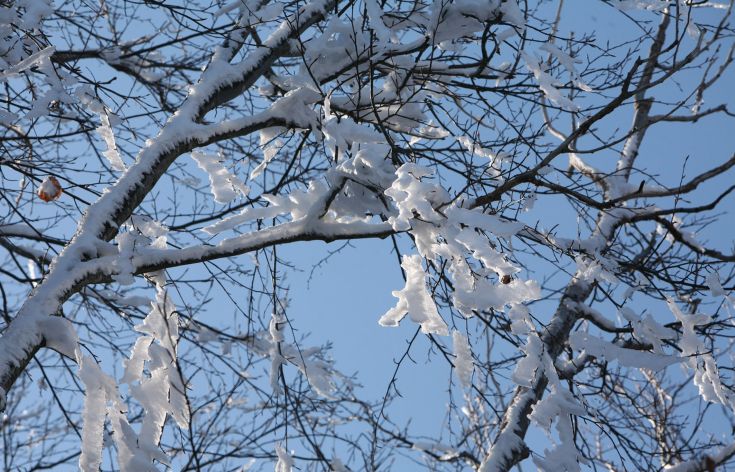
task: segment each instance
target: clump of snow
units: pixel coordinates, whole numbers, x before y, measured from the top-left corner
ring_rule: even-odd
[[[85,356],[81,360],[79,374],[80,379],[85,386],[85,396],[82,417],[82,446],[79,461],[79,468],[85,472],[97,472],[101,466],[104,425],[106,414],[106,400],[105,377],[93,359]]]
[[[546,97],[554,104],[559,107],[569,111],[576,112],[580,111],[580,107],[562,93],[559,87],[564,84],[546,72],[546,68],[538,58],[529,54],[521,50],[521,55],[525,62],[528,69],[535,77],[539,87]]]
[[[401,290],[392,292],[395,297],[399,299],[398,303],[379,319],[380,325],[395,327],[408,314],[412,321],[420,324],[422,333],[431,334],[448,335],[448,327],[439,314],[435,304],[427,289],[425,281],[426,275],[421,264],[421,257],[417,255],[404,255],[401,264],[406,276],[406,286]]]
[[[282,445],[281,443],[277,443],[275,449],[277,457],[277,461],[273,472],[291,472],[294,465],[294,461],[292,456],[288,452]]]
[[[637,315],[630,309],[626,307],[621,307],[619,311],[622,317],[629,321],[634,331],[635,337],[645,343],[652,344],[654,353],[664,354],[663,347],[664,340],[675,338],[676,334],[673,330],[665,327],[658,323],[649,314],[642,318]]]
[[[245,337],[246,341],[251,350],[262,356],[270,359],[271,363],[270,374],[270,384],[272,391],[276,394],[281,394],[280,382],[280,369],[289,364],[295,366],[306,379],[317,394],[325,398],[331,399],[336,388],[334,377],[338,374],[333,367],[331,361],[326,360],[324,349],[320,347],[313,347],[305,348],[286,342],[284,332],[288,321],[283,314],[272,315],[268,331]]]
[[[249,192],[248,187],[237,177],[229,172],[222,163],[222,156],[220,153],[216,154],[210,154],[198,151],[195,151],[190,154],[193,160],[195,160],[198,166],[208,174],[209,178],[211,192],[218,203],[228,203],[235,199],[239,193],[245,197]]]
[[[21,73],[39,64],[45,60],[49,59],[51,55],[55,52],[55,46],[49,46],[32,54],[12,66],[6,68],[0,75],[0,83],[10,78],[18,76]]]
[[[455,368],[455,372],[463,387],[469,389],[471,386],[474,367],[472,354],[470,346],[465,335],[456,330],[452,331],[453,349],[455,357],[453,364]]]
[[[68,319],[57,316],[49,316],[37,322],[39,329],[45,341],[47,347],[56,351],[70,359],[76,360],[78,356],[79,340],[77,333],[72,324]]]
[[[715,272],[710,272],[707,276],[705,280],[706,283],[711,292],[712,296],[717,297],[722,296],[726,296],[727,293],[722,286],[719,279],[719,275]]]
[[[543,343],[536,333],[534,332],[528,334],[526,345],[521,349],[525,355],[516,365],[512,378],[515,383],[520,386],[531,387],[538,375],[542,374],[544,369],[542,361],[545,354]]]
[[[626,11],[638,9],[640,10],[661,11],[669,7],[670,2],[666,0],[618,0],[611,3],[621,11]]]
[[[386,190],[385,194],[394,200],[399,211],[398,215],[389,217],[389,222],[396,231],[405,231],[411,228],[410,221],[414,219],[414,211],[423,221],[440,221],[444,219],[441,215],[434,210],[434,205],[448,200],[448,195],[440,186],[421,181],[423,177],[431,176],[431,172],[413,163],[408,163],[402,165],[396,172],[397,177],[390,188]]]
[[[667,303],[671,311],[681,324],[682,333],[678,345],[682,352],[682,356],[687,358],[687,364],[694,372],[694,384],[698,387],[700,395],[705,401],[725,405],[735,410],[735,396],[722,383],[716,361],[705,344],[696,334],[695,327],[711,322],[711,317],[703,314],[684,314],[672,299],[668,299]]]
[[[619,364],[628,367],[632,367],[648,369],[654,371],[661,370],[675,363],[683,361],[679,357],[623,348],[592,335],[578,331],[570,334],[569,339],[570,346],[574,349],[580,351],[584,350],[589,355],[610,361],[617,360]]]
[[[260,145],[262,149],[264,158],[262,162],[251,171],[250,178],[252,180],[260,176],[267,166],[275,157],[283,146],[283,142],[277,137],[286,130],[280,127],[272,127],[260,131]]]
[[[545,43],[539,48],[542,50],[549,53],[553,57],[566,69],[575,85],[582,90],[589,92],[593,91],[589,86],[582,81],[579,74],[574,66],[575,63],[580,63],[584,61],[574,58],[560,49],[555,44],[548,42],[550,43]]]
[[[587,256],[579,254],[575,256],[575,260],[577,267],[575,277],[579,280],[591,283],[597,281],[601,282],[603,281],[615,284],[620,282],[610,270],[608,261],[604,259],[601,261],[597,259],[593,259]],[[604,266],[607,262],[608,267]]]
[[[104,141],[106,145],[106,150],[102,153],[106,158],[114,170],[121,171],[125,171],[126,167],[120,156],[115,139],[114,133],[112,129],[113,121],[117,119],[103,104],[94,94],[90,86],[84,86],[77,89],[75,93],[82,103],[91,111],[99,115],[101,125],[96,130],[97,132]]]

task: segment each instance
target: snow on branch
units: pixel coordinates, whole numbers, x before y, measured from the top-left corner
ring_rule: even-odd
[[[226,169],[222,163],[223,158],[221,154],[208,154],[203,152],[195,151],[191,153],[192,159],[196,161],[197,165],[208,174],[210,183],[210,188],[215,200],[219,203],[229,203],[239,194],[247,196],[249,189],[240,179],[233,175]]]
[[[120,382],[129,385],[130,397],[140,404],[144,412],[139,434],[133,430],[125,415],[128,410],[118,390],[117,383],[113,378],[104,373],[93,359],[87,356],[81,356],[79,376],[86,387],[83,416],[82,451],[80,458],[80,469],[86,472],[96,472],[101,464],[103,432],[107,418],[117,449],[117,458],[123,472],[146,471],[157,471],[153,461],[170,465],[170,459],[158,448],[167,416],[171,416],[180,428],[187,428],[190,420],[184,383],[177,366],[178,316],[164,286],[165,280],[160,273],[152,276],[156,283],[156,300],[151,303],[151,310],[143,322],[134,328],[143,334],[137,339],[129,359],[125,361],[125,370]]]
[[[422,266],[420,255],[405,255],[402,260],[401,265],[406,275],[406,286],[402,289],[392,293],[399,300],[395,307],[386,312],[379,320],[380,325],[395,327],[399,325],[400,320],[408,314],[412,321],[419,324],[424,334],[436,334],[444,336],[448,335],[448,329],[446,324],[439,314],[435,304],[427,289],[425,280],[426,275]]]

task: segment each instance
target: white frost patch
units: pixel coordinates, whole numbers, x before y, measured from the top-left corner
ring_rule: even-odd
[[[222,163],[222,158],[221,154],[210,154],[198,151],[195,151],[190,154],[200,168],[208,174],[210,183],[210,188],[215,200],[219,203],[228,203],[235,199],[239,193],[245,196],[249,191],[248,187],[238,178],[227,170]]]
[[[68,319],[57,316],[49,316],[39,321],[38,326],[45,341],[46,347],[50,348],[71,359],[77,359],[78,355],[79,341],[77,333],[72,324]]]
[[[559,61],[560,64],[566,69],[575,85],[582,90],[589,92],[593,91],[589,86],[582,81],[579,74],[574,66],[575,63],[582,63],[583,61],[574,58],[561,50],[555,45],[551,43],[545,43],[539,48],[548,53]]]
[[[274,128],[268,128],[260,131],[260,145],[262,149],[264,158],[262,162],[251,171],[250,179],[253,180],[260,176],[267,166],[278,153],[283,146],[282,141],[276,138],[284,129],[275,126]]]
[[[79,461],[79,468],[85,472],[98,472],[102,461],[102,452],[104,425],[106,414],[106,397],[104,381],[104,375],[92,358],[86,356],[81,359],[79,374],[80,379],[85,386],[85,396],[82,417],[83,424],[81,442],[81,453]]]
[[[350,472],[349,470],[339,458],[334,458],[330,463],[330,468],[331,472]]]
[[[313,209],[324,203],[322,199],[328,192],[327,186],[321,181],[310,181],[306,191],[297,189],[286,195],[278,195],[262,194],[260,198],[269,203],[269,206],[257,207],[246,207],[241,213],[234,215],[202,229],[205,233],[216,234],[231,229],[253,220],[274,218],[284,214],[290,213],[292,221],[302,220],[315,214]]]
[[[500,2],[500,8],[503,20],[514,25],[522,30],[526,27],[525,17],[516,0],[506,0]]]
[[[271,359],[270,378],[270,384],[274,394],[280,394],[281,390],[279,383],[281,368],[288,364],[295,366],[306,379],[317,394],[328,399],[333,399],[333,393],[336,388],[334,376],[342,376],[333,367],[331,360],[327,359],[325,353],[325,348],[319,347],[302,347],[286,342],[283,333],[288,321],[283,315],[272,316],[268,331],[245,337],[249,348],[258,354]]]
[[[452,333],[453,345],[453,349],[455,356],[453,363],[455,368],[455,372],[463,387],[467,389],[471,388],[472,376],[474,367],[471,349],[466,337],[460,332],[455,329]]]
[[[544,369],[543,361],[544,347],[542,341],[534,331],[528,334],[526,345],[522,349],[525,355],[516,365],[516,368],[512,376],[512,380],[518,385],[528,387],[532,387],[536,378]]]
[[[682,334],[678,344],[682,352],[682,356],[687,358],[687,364],[694,372],[694,383],[698,387],[700,395],[705,401],[723,404],[735,410],[735,397],[722,384],[715,358],[709,353],[709,349],[697,335],[694,328],[711,322],[711,316],[700,314],[684,314],[671,298],[667,302],[670,309],[682,326]]]
[[[603,281],[615,284],[620,282],[619,281],[612,272],[599,261],[588,257],[584,255],[575,255],[575,261],[577,265],[576,276],[577,279],[590,283],[597,281],[601,282]]]
[[[114,121],[118,120],[116,116],[109,111],[100,100],[96,98],[90,86],[82,86],[75,93],[82,103],[91,111],[95,113],[100,117],[101,125],[95,129],[106,144],[106,150],[102,153],[108,161],[113,169],[119,171],[125,171],[126,167],[120,156],[116,143],[112,128]]]
[[[51,56],[55,51],[55,46],[49,46],[36,52],[0,73],[0,83],[10,78],[18,76],[21,73],[44,61],[49,60]]]
[[[440,186],[421,181],[423,177],[429,176],[433,173],[427,169],[412,163],[402,165],[396,172],[397,177],[389,189],[385,190],[386,195],[395,201],[398,211],[398,215],[390,217],[388,221],[396,231],[405,231],[411,229],[411,221],[416,213],[423,221],[440,222],[445,218],[434,210],[434,206],[442,203],[448,200],[448,194]]]
[[[281,443],[277,443],[275,449],[277,457],[277,462],[275,466],[274,472],[291,472],[294,465],[294,461],[291,455],[286,450]]]
[[[592,356],[610,361],[617,360],[619,364],[628,367],[632,367],[649,369],[654,371],[661,370],[675,363],[683,361],[682,359],[674,356],[659,354],[636,350],[623,348],[587,333],[579,332],[570,333],[569,340],[570,346],[575,350],[580,351],[584,350],[588,354]]]
[[[720,281],[717,272],[711,272],[706,278],[706,283],[711,292],[712,296],[717,297],[722,296],[726,296],[727,293],[722,286]]]
[[[396,327],[407,313],[413,321],[421,325],[421,331],[425,334],[431,334],[448,335],[448,329],[446,324],[439,314],[435,304],[427,289],[425,281],[426,275],[421,264],[421,257],[417,255],[404,255],[401,263],[406,275],[406,284],[403,290],[391,292],[399,300],[395,307],[391,309],[379,319],[379,325]]]
[[[619,311],[622,317],[629,321],[634,331],[635,337],[643,342],[652,344],[654,353],[664,354],[663,347],[664,340],[669,339],[674,339],[676,336],[676,332],[663,326],[657,322],[649,315],[644,318],[639,317],[630,309],[626,307],[622,307]]]
[[[538,83],[539,88],[550,101],[557,106],[566,110],[574,112],[580,111],[580,107],[576,105],[573,101],[563,95],[561,91],[557,87],[564,84],[550,75],[546,72],[546,68],[539,59],[521,50],[521,55],[524,60],[529,71],[532,72]]]
[[[270,344],[267,353],[271,360],[270,379],[271,390],[277,395],[282,392],[279,382],[280,376],[280,370],[282,365],[286,364],[286,360],[281,353],[281,344],[284,340],[283,331],[286,325],[286,321],[284,317],[273,313],[269,324]]]
[[[636,9],[640,10],[661,11],[668,7],[670,3],[668,0],[620,0],[612,4],[622,11],[627,11]]]

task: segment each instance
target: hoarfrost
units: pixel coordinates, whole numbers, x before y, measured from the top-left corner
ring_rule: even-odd
[[[200,168],[208,174],[209,178],[211,192],[218,203],[229,203],[237,197],[238,193],[246,196],[249,191],[248,187],[237,177],[229,172],[222,163],[222,154],[210,154],[198,151],[195,151],[190,154]]]
[[[282,445],[281,443],[277,443],[275,449],[277,457],[277,462],[275,466],[274,472],[291,472],[294,465],[294,461],[292,457],[288,452]]]
[[[587,333],[579,332],[570,333],[569,340],[570,346],[574,349],[580,351],[584,350],[587,354],[610,361],[615,360],[623,366],[649,369],[654,371],[661,370],[675,363],[683,361],[682,359],[674,356],[653,353],[637,350],[623,348],[594,336]]]
[[[453,347],[455,357],[453,364],[455,368],[455,372],[463,387],[467,389],[471,388],[472,375],[474,367],[471,349],[466,337],[460,332],[456,330],[452,331]]]
[[[406,275],[406,286],[401,290],[392,292],[393,296],[399,299],[398,303],[378,320],[380,325],[396,327],[403,318],[408,314],[413,322],[419,323],[424,334],[431,334],[448,335],[448,329],[446,324],[439,314],[435,304],[427,289],[425,281],[426,275],[421,264],[421,257],[417,255],[404,255],[401,263]]]

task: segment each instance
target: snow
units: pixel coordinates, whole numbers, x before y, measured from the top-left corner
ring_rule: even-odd
[[[106,144],[106,150],[102,153],[106,158],[114,170],[121,171],[125,171],[126,167],[120,156],[116,143],[114,133],[112,129],[113,122],[118,118],[114,116],[95,95],[93,89],[87,85],[78,88],[75,92],[76,97],[91,111],[99,115],[101,125],[95,129]]]
[[[228,203],[235,199],[240,194],[246,197],[249,192],[249,188],[238,178],[227,170],[222,163],[224,159],[221,154],[210,154],[199,151],[195,151],[190,154],[200,168],[206,172],[209,176],[210,188],[216,202],[221,203]]]
[[[204,326],[197,326],[197,341],[202,344],[211,342],[218,341],[218,337],[217,333]]]
[[[634,331],[635,337],[641,341],[652,345],[654,353],[664,354],[663,348],[664,340],[673,339],[677,336],[674,330],[665,327],[655,321],[651,315],[646,315],[644,319],[636,315],[629,307],[621,307],[619,312],[622,317],[629,321]]]
[[[455,372],[462,385],[465,389],[470,389],[472,382],[472,376],[474,367],[472,354],[470,346],[465,335],[456,330],[452,330],[453,349],[455,357],[453,364],[455,368]]]
[[[277,461],[273,472],[291,472],[294,465],[294,461],[290,454],[286,450],[281,443],[277,443],[275,449],[277,457]]]
[[[117,235],[115,239],[118,245],[119,257],[116,262],[114,280],[123,285],[131,285],[135,281],[134,276],[135,268],[132,262],[135,246],[138,239],[133,232],[122,232]]]
[[[577,265],[576,273],[575,275],[577,279],[590,283],[597,281],[602,282],[608,282],[614,284],[619,283],[618,279],[608,269],[600,260],[593,259],[583,254],[575,255],[575,261]]]
[[[712,296],[716,297],[723,296],[727,296],[727,293],[722,286],[719,279],[719,275],[715,272],[711,272],[706,276],[705,282],[711,292]]]
[[[184,394],[185,388],[174,365],[176,348],[174,343],[177,337],[177,320],[173,305],[168,298],[162,285],[163,277],[154,275],[152,279],[158,282],[157,299],[145,321],[135,328],[145,334],[137,339],[130,357],[125,363],[125,371],[120,383],[128,383],[131,397],[141,404],[145,410],[139,435],[130,427],[125,416],[127,409],[122,401],[114,379],[103,372],[93,359],[75,352],[80,364],[79,376],[85,386],[82,439],[82,453],[80,457],[80,468],[84,471],[98,471],[101,461],[105,419],[108,418],[118,453],[118,461],[122,472],[155,471],[153,460],[167,465],[170,461],[158,448],[166,416],[170,414],[181,428],[186,428],[189,420]],[[66,339],[67,351],[71,346],[67,339],[71,334],[51,338],[57,344]],[[147,364],[148,375],[143,375]]]
[[[0,224],[0,235],[5,236],[14,236],[31,238],[35,238],[40,237],[41,233],[28,224],[24,223],[10,223],[8,224]]]
[[[619,0],[616,2],[612,2],[612,4],[622,11],[627,11],[636,9],[656,11],[661,11],[669,6],[669,2],[665,0]]]
[[[113,169],[120,171],[124,171],[126,167],[120,156],[116,143],[110,120],[106,112],[100,115],[102,125],[95,129],[106,143],[107,148],[102,154],[110,163]]]
[[[524,30],[526,26],[524,15],[519,6],[516,0],[502,0],[500,3],[500,10],[502,13],[502,20],[511,24],[522,30]]]
[[[539,375],[543,374],[544,368],[542,360],[545,354],[543,343],[538,335],[534,332],[528,334],[526,345],[521,349],[525,355],[516,365],[512,378],[513,382],[521,386],[532,387]]]
[[[260,131],[260,145],[262,149],[264,158],[262,162],[251,171],[250,179],[253,180],[260,176],[267,166],[277,154],[283,146],[283,142],[276,138],[285,130],[280,127],[274,127],[270,128],[267,128]]]
[[[47,47],[30,55],[16,64],[7,68],[2,72],[0,74],[0,83],[10,78],[18,76],[21,73],[35,66],[45,60],[48,60],[55,51],[55,46],[47,46]]]
[[[702,453],[696,458],[691,460],[683,461],[675,465],[667,465],[664,467],[664,471],[669,472],[699,472],[703,470],[704,457],[709,457],[715,465],[715,471],[716,469],[716,465],[722,463],[727,459],[731,457],[735,454],[735,442],[731,442],[731,443],[709,451]]]
[[[489,452],[478,469],[478,472],[495,472],[508,469],[504,466],[516,452],[522,450],[525,446],[523,439],[516,433],[512,425],[503,431],[495,440]],[[517,404],[509,406],[511,418],[517,418]]]
[[[158,448],[159,443],[167,415],[171,416],[181,428],[186,428],[189,420],[188,411],[184,395],[185,387],[175,366],[176,356],[176,341],[178,337],[177,317],[174,306],[163,287],[164,279],[154,274],[153,278],[157,283],[157,300],[151,304],[151,311],[141,324],[134,328],[144,334],[136,340],[129,359],[124,362],[125,370],[120,382],[128,384],[130,394],[144,409],[140,434],[136,435],[120,412],[124,410],[118,407],[107,410],[113,427],[118,433],[114,437],[118,446],[118,459],[124,471],[155,470],[152,464],[153,460],[166,464],[170,461]],[[108,399],[120,397],[115,388],[108,393]],[[148,374],[144,375],[146,365]]]
[[[548,53],[558,61],[567,71],[575,85],[582,90],[589,92],[593,90],[582,81],[574,65],[575,64],[582,63],[583,61],[576,59],[564,52],[551,42],[540,45],[540,49]]]
[[[375,0],[364,0],[364,4],[368,14],[370,26],[375,33],[377,37],[379,47],[390,42],[391,40],[391,32],[389,28],[388,29],[383,21],[383,10],[379,3]]]
[[[423,221],[440,222],[445,218],[434,210],[435,204],[448,200],[448,194],[438,185],[422,181],[423,177],[431,176],[431,172],[413,163],[408,163],[402,165],[396,172],[397,177],[389,189],[384,192],[389,197],[394,200],[399,211],[398,215],[391,216],[388,221],[396,231],[405,231],[411,228],[411,222],[414,218],[414,211]]]
[[[72,323],[68,319],[57,316],[52,316],[38,321],[38,328],[45,341],[46,347],[50,348],[72,360],[77,360],[79,353],[79,339],[76,331]]]
[[[580,107],[571,100],[562,94],[562,92],[557,87],[564,84],[550,75],[544,70],[546,69],[541,60],[521,50],[521,55],[525,62],[528,69],[535,77],[539,87],[546,97],[554,104],[568,111],[576,112],[580,111]]]
[[[661,370],[675,363],[682,361],[684,359],[670,355],[665,355],[643,351],[623,348],[592,335],[579,331],[570,334],[569,339],[570,346],[575,350],[579,351],[583,351],[592,356],[609,361],[617,361],[620,365],[628,367],[634,367],[656,371]]]
[[[407,277],[404,289],[393,292],[399,301],[379,320],[382,326],[396,326],[407,316],[426,334],[448,335],[448,328],[430,294],[424,262],[445,263],[454,284],[453,303],[467,317],[477,310],[508,310],[512,333],[528,338],[512,379],[521,386],[532,387],[543,371],[552,380],[549,394],[533,408],[532,419],[549,431],[555,420],[559,439],[557,447],[533,458],[542,469],[579,470],[579,457],[572,447],[570,415],[583,415],[586,411],[570,392],[553,382],[554,368],[524,304],[541,296],[536,282],[520,280],[520,271],[504,248],[525,224],[461,207],[442,186],[430,180],[431,172],[414,163],[404,164],[393,175],[385,136],[338,113],[353,97],[333,97],[334,114],[330,108],[331,95],[324,102],[321,131],[337,165],[327,178],[284,196],[264,195],[258,206],[204,229],[212,235],[257,220],[277,218],[291,221],[228,239],[214,246],[204,245],[172,250],[166,247],[166,229],[156,221],[132,216],[129,230],[116,236],[118,253],[78,266],[84,252],[100,251],[104,244],[97,239],[105,226],[116,224],[104,216],[117,211],[145,177],[167,166],[162,156],[188,138],[201,142],[236,129],[257,128],[272,118],[288,118],[290,124],[319,131],[319,116],[313,111],[322,94],[300,83],[266,112],[214,126],[193,124],[202,104],[221,88],[260,66],[266,57],[259,51],[239,65],[226,64],[224,49],[212,62],[199,84],[193,87],[185,105],[142,150],[135,165],[127,170],[119,155],[109,115],[100,102],[90,104],[103,122],[98,131],[108,148],[104,153],[114,169],[126,172],[117,184],[90,208],[75,242],[57,259],[46,282],[21,311],[7,332],[18,338],[0,343],[0,352],[12,362],[22,360],[28,347],[39,341],[69,357],[78,355],[78,341],[70,321],[49,316],[81,275],[112,260],[109,271],[119,283],[131,283],[138,268],[161,261],[174,264],[244,252],[295,239],[321,239],[409,231],[415,236],[418,254],[404,256],[401,263]],[[105,417],[111,422],[123,470],[149,470],[153,460],[168,461],[157,448],[168,415],[184,428],[188,423],[184,384],[176,369],[178,317],[161,281],[148,317],[136,329],[141,333],[126,363],[122,382],[129,384],[131,397],[145,408],[144,424],[139,439],[118,407],[119,392],[111,389],[104,374],[90,357],[80,360],[80,377],[85,385],[84,444],[79,466],[84,470],[98,470]],[[247,342],[271,362],[271,388],[279,393],[279,370],[294,365],[319,395],[329,398],[334,390],[334,372],[318,348],[302,349],[285,341],[286,318],[274,314],[268,331]],[[586,333],[574,333],[570,339],[572,348],[628,366],[658,369],[682,360],[664,354],[664,340],[674,340],[676,333],[647,316],[643,318],[623,306],[619,314],[631,324],[635,338],[653,346],[653,353],[628,350]],[[448,42],[481,31],[484,22],[498,17],[522,30],[526,22],[516,2],[461,0],[448,4],[433,4],[434,40]],[[348,198],[361,183],[383,189],[394,206],[386,224],[371,224],[367,218],[346,224],[350,215]],[[224,166],[222,156],[194,150],[192,157],[209,176],[211,190],[217,203],[228,203],[249,190]],[[704,356],[691,362],[702,396],[709,401],[731,401],[719,380],[715,359]],[[560,89],[560,82],[549,74],[539,59],[526,55],[526,62],[548,100],[570,111],[579,109]],[[577,281],[617,283],[613,269],[596,251],[577,256]],[[452,331],[455,374],[464,388],[471,388],[474,365],[472,350],[465,333]],[[511,426],[499,436],[479,470],[492,470],[524,445]],[[705,350],[693,329],[706,318],[674,312],[684,328],[680,344],[686,356],[700,357]],[[387,50],[396,39],[378,1],[366,0],[367,21]],[[375,112],[364,120],[395,114],[389,100],[399,96],[400,71],[382,84]],[[276,138],[283,129],[267,128],[260,130],[264,159],[250,176],[256,179],[282,148]],[[314,210],[321,208],[336,178],[352,178],[322,221],[313,221]],[[564,67],[578,87],[583,89],[573,58],[550,43],[540,46]],[[344,39],[345,23],[335,19],[326,26],[323,41],[336,49]],[[413,129],[423,109],[407,107],[405,116],[388,124],[399,129]],[[274,3],[256,11],[247,20],[267,21],[283,14],[282,5]],[[465,135],[455,139],[468,150],[491,160],[499,157]],[[281,444],[276,445],[277,472],[291,471],[294,460]],[[283,44],[292,26],[284,24],[269,37],[263,50]],[[615,324],[600,313],[580,304],[577,308],[603,327],[616,328]],[[705,280],[714,297],[727,295],[714,272]],[[589,240],[570,243],[568,248],[598,248],[604,238],[598,234]],[[621,213],[612,212],[602,221],[600,234],[614,227]],[[216,15],[221,15],[256,2],[237,2],[224,6]],[[201,327],[199,342],[217,341],[215,333]],[[621,195],[630,188],[611,180],[611,195]],[[434,443],[415,443],[415,449],[440,450]],[[446,135],[422,129],[422,136],[438,140]],[[303,10],[304,16],[321,10],[327,2]],[[494,283],[504,275],[515,276],[509,284]],[[140,297],[118,298],[118,302],[140,303]],[[569,154],[577,168],[586,166],[577,156]],[[24,61],[49,59],[39,52]],[[36,232],[24,227],[17,230],[36,236]],[[23,62],[16,65],[18,72],[28,69]],[[508,417],[520,414],[511,405]],[[333,469],[345,467],[335,458]],[[333,67],[344,54],[323,68]],[[292,86],[304,78],[293,77]]]
[[[288,320],[282,315],[272,315],[268,331],[258,332],[252,335],[243,336],[247,345],[251,350],[259,355],[270,359],[271,363],[270,372],[270,385],[274,394],[281,394],[280,379],[280,370],[289,364],[295,366],[306,379],[317,395],[327,399],[333,399],[336,386],[334,377],[339,375],[335,370],[331,361],[325,358],[325,350],[320,347],[305,347],[287,342],[283,334]]]
[[[262,219],[271,219],[281,215],[289,213],[293,222],[304,221],[309,217],[314,218],[319,211],[314,209],[323,204],[323,199],[327,194],[328,187],[322,182],[318,181],[310,181],[306,191],[297,189],[285,196],[279,196],[262,193],[261,198],[271,205],[264,207],[247,207],[238,214],[224,219],[212,225],[206,227],[201,230],[210,234],[216,234],[236,227],[250,221]]]
[[[481,31],[486,23],[498,17],[501,10],[508,22],[513,23],[518,20],[517,13],[511,5],[504,9],[500,0],[485,1],[473,0],[461,0],[450,3],[446,2],[434,2],[431,18],[428,29],[435,43],[440,43],[443,48],[449,47],[447,42],[464,37],[470,36],[474,33]],[[515,0],[510,0],[511,4]]]
[[[113,378],[104,373],[91,357],[85,356],[80,359],[79,376],[85,386],[85,398],[83,414],[82,445],[82,453],[80,457],[80,470],[98,472],[102,454],[105,418],[109,419],[113,439],[117,448],[119,465],[122,472],[155,472],[156,469],[151,462],[155,459],[162,463],[168,463],[167,457],[154,446],[144,444],[129,425],[125,416],[127,409],[121,398]]]
[[[446,324],[439,314],[435,304],[427,289],[425,281],[426,275],[421,264],[421,257],[417,255],[403,255],[401,265],[406,275],[406,286],[401,290],[392,292],[393,296],[399,299],[398,303],[380,318],[379,325],[384,326],[397,327],[402,319],[408,314],[412,321],[420,324],[423,334],[436,334],[444,336],[448,335],[448,329]]]
[[[577,416],[582,416],[586,415],[586,411],[579,402],[569,391],[558,385],[554,385],[551,392],[535,405],[531,414],[530,418],[549,433],[553,420],[563,415],[573,414]]]
[[[246,60],[234,66],[225,63],[226,51],[219,51],[199,83],[192,87],[186,101],[157,135],[148,141],[137,157],[135,164],[126,169],[119,156],[111,128],[114,124],[105,108],[98,108],[102,123],[99,131],[107,146],[106,156],[114,168],[125,173],[87,210],[74,239],[53,262],[43,283],[27,300],[0,339],[1,374],[6,374],[12,366],[27,360],[29,353],[44,341],[66,355],[73,354],[74,337],[68,329],[50,332],[62,326],[52,316],[78,283],[92,272],[120,275],[124,282],[133,273],[130,263],[137,267],[143,264],[128,250],[144,240],[129,230],[118,242],[120,253],[113,256],[104,252],[107,244],[98,239],[120,224],[110,218],[137,204],[133,196],[141,192],[141,182],[149,182],[170,164],[170,150],[193,140],[205,141],[218,133],[232,132],[233,126],[257,126],[256,120],[275,116],[266,114],[228,122],[222,127],[209,127],[192,123],[203,110],[203,105],[221,88],[241,79],[270,60],[270,51],[285,43],[292,30],[322,12],[331,2],[317,2],[303,9],[294,21],[286,21]],[[183,394],[186,390],[175,368],[178,321],[174,309],[160,289],[155,303],[146,319],[138,328],[146,341],[136,344],[138,351],[126,367],[127,380],[135,385],[129,389],[146,410],[145,425],[140,442],[122,414],[124,407],[119,402],[119,393],[111,388],[105,376],[92,360],[83,361],[81,373],[88,391],[85,408],[87,436],[96,436],[105,418],[105,402],[111,403],[106,413],[113,430],[121,468],[125,470],[151,470],[151,460],[167,461],[154,443],[168,413],[184,428],[188,421]],[[18,8],[25,9],[23,20],[30,31],[36,27],[44,14],[53,12],[48,1],[18,1]],[[100,445],[96,439],[87,439],[80,466],[85,470],[97,469]],[[54,88],[57,84],[52,84],[52,90],[36,101],[29,115],[43,113],[45,105],[62,94],[63,90]],[[320,194],[307,192],[295,197],[299,205],[311,202],[316,205]],[[295,94],[273,111],[282,114],[305,95]],[[351,234],[344,226],[323,227],[324,235]],[[33,58],[40,67],[48,66],[50,50]],[[357,224],[356,230],[386,230],[385,226]],[[159,255],[165,253],[158,242],[144,249]],[[316,368],[303,366],[308,376],[319,378]],[[147,362],[150,378],[141,374]],[[306,101],[297,113],[306,114]],[[89,256],[97,254],[102,256],[81,262]],[[91,107],[103,106],[90,100]],[[298,229],[303,232],[307,225],[299,225]],[[293,209],[297,216],[302,209]],[[259,237],[275,236],[270,233]]]
[[[153,338],[149,336],[142,336],[137,339],[131,352],[130,358],[124,361],[124,374],[120,381],[122,383],[128,383],[128,384],[141,381],[143,377],[143,371],[145,362],[151,360],[148,352],[150,346],[153,341]]]
[[[106,414],[106,396],[105,387],[102,379],[103,375],[95,361],[87,356],[83,356],[80,363],[79,375],[80,379],[85,386],[85,396],[82,417],[82,423],[81,452],[79,460],[79,468],[85,472],[98,472],[102,461],[102,450],[104,426]]]
[[[281,344],[285,339],[283,333],[287,322],[283,316],[273,313],[270,321],[269,328],[270,339],[267,354],[271,361],[270,374],[270,386],[273,393],[277,395],[283,393],[280,384],[280,369],[286,363],[286,359],[281,353]]]
[[[679,348],[682,350],[682,356],[693,356],[708,351],[693,329],[696,326],[705,324],[711,321],[711,317],[699,314],[684,314],[678,307],[673,299],[667,299],[667,305],[676,318],[681,323],[682,333],[678,343]]]
[[[330,461],[330,471],[333,472],[349,472],[349,470],[339,458],[335,458]]]
[[[681,335],[678,345],[682,352],[682,356],[687,358],[687,364],[694,373],[694,383],[697,387],[703,400],[714,403],[718,403],[735,409],[735,396],[722,384],[717,364],[709,349],[697,335],[694,327],[707,324],[712,320],[711,316],[700,314],[684,314],[672,299],[667,299],[669,308],[681,325]]]

